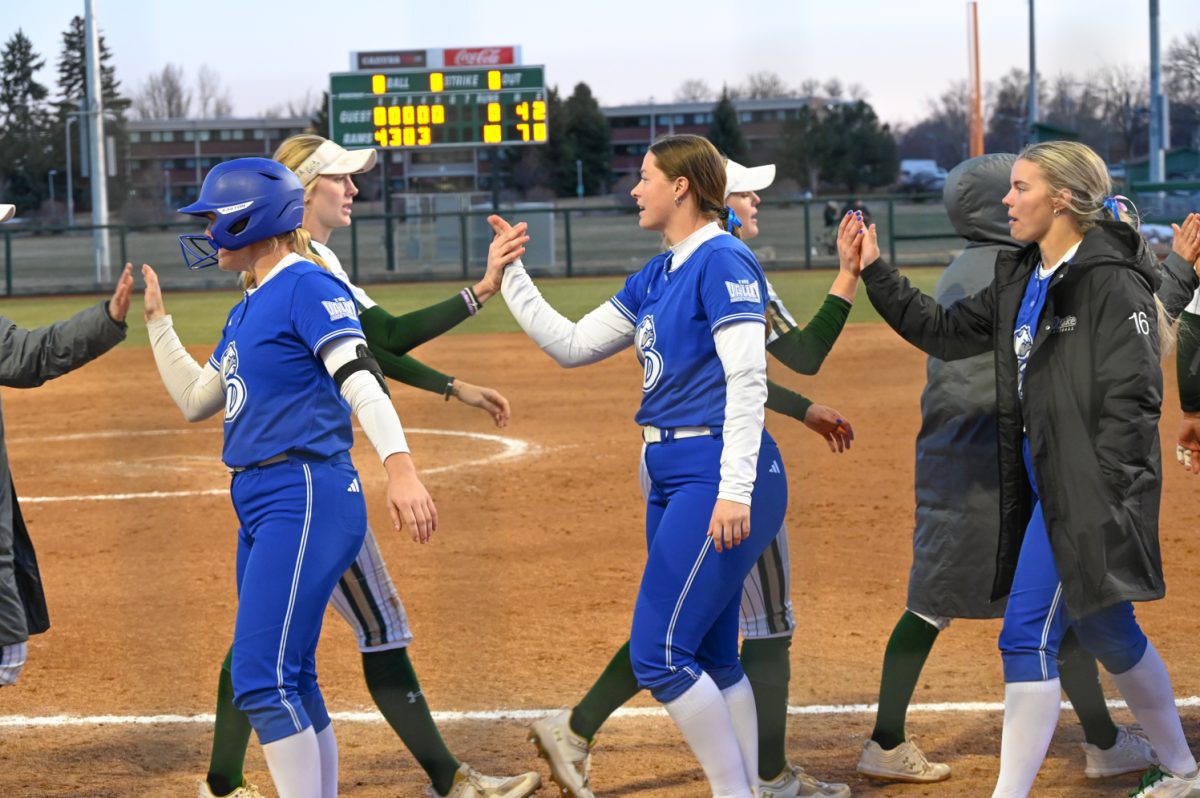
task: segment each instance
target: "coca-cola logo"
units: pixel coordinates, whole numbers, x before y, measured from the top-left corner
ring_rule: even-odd
[[[514,63],[513,47],[489,47],[487,48],[477,48],[445,50],[445,60],[448,65],[459,66],[487,66]]]

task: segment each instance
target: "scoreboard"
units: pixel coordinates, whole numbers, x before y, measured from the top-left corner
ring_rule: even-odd
[[[331,74],[329,113],[332,140],[345,148],[376,147],[384,149],[536,144],[547,141],[547,105],[543,66],[500,66],[491,68],[450,68],[340,73]]]

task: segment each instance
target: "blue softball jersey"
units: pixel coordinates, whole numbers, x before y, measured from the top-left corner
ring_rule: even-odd
[[[208,362],[222,374],[226,397],[223,460],[230,467],[247,467],[288,451],[326,458],[350,449],[353,441],[350,410],[320,359],[319,351],[326,343],[344,336],[363,337],[355,303],[344,285],[311,261],[297,260],[280,267],[264,284],[248,293],[229,313],[220,342]]]
[[[680,268],[670,273],[671,252],[660,254],[627,279],[623,288],[609,301],[635,326],[635,345],[644,368],[642,404],[635,418],[638,424],[667,428],[701,426],[720,428],[724,423],[726,395],[725,375],[715,347],[713,333],[723,325],[741,321],[755,321],[765,325],[768,290],[763,272],[750,250],[737,238],[723,233],[700,244]]]

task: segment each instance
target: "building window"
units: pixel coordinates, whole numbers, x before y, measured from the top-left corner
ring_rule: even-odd
[[[753,119],[753,114],[748,111],[743,111],[738,113],[739,123],[750,123]]]
[[[245,131],[240,129],[232,130],[232,139],[236,141],[240,141],[245,139]]]
[[[200,130],[197,135],[201,142],[205,142],[211,140],[211,131],[207,130]]]
[[[640,116],[637,121],[637,127],[651,127],[651,118],[648,116]]]
[[[184,160],[184,167],[187,169],[194,169],[196,164],[195,158],[189,158]]]
[[[674,116],[674,124],[681,126],[685,124],[685,114],[678,114]]]
[[[189,131],[182,132],[182,140],[186,142],[190,142],[194,140],[195,136],[194,131]]]
[[[153,143],[162,143],[162,136],[161,132],[157,131],[150,131],[150,141]]]
[[[175,138],[175,133],[172,131],[162,131],[162,142],[167,143],[174,142]]]
[[[132,132],[128,134],[128,141],[135,144],[141,142],[141,137],[140,133],[136,132]]]
[[[258,140],[264,140],[266,137],[266,132],[260,128],[252,131],[252,135],[253,139]]]

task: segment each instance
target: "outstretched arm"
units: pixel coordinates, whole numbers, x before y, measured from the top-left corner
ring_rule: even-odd
[[[219,373],[209,363],[202,366],[193,359],[174,332],[171,315],[167,315],[156,273],[149,265],[143,264],[142,273],[146,286],[144,296],[144,314],[153,354],[164,386],[187,420],[193,422],[211,417],[223,407],[225,399],[224,390]]]

